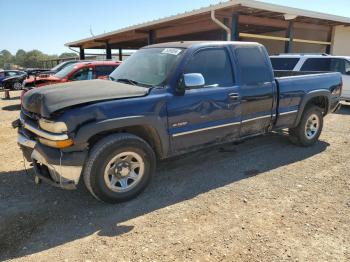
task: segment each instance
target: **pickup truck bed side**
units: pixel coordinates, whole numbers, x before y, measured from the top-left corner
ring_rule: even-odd
[[[331,94],[341,85],[341,79],[335,77],[333,73],[327,73],[323,74],[313,74],[289,77],[280,77],[275,79],[278,85],[279,93],[279,103],[277,113],[277,121],[274,128],[284,128],[297,126],[299,122],[304,109],[308,102],[312,101],[313,98],[318,98],[323,100],[323,104],[318,104],[324,111],[324,115],[328,114],[338,101],[337,99],[332,98]],[[338,81],[336,85],[332,85],[336,79]],[[315,81],[317,81],[318,85],[314,85]]]

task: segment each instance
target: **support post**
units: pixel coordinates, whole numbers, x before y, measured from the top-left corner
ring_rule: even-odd
[[[239,13],[234,13],[232,14],[231,27],[231,41],[239,41]]]
[[[150,30],[148,33],[148,45],[151,45],[156,43],[155,31],[154,30]]]
[[[293,51],[293,47],[294,31],[294,23],[293,21],[289,21],[289,24],[286,33],[286,38],[289,38],[289,41],[286,41],[285,44],[285,53],[292,53]]]
[[[332,52],[332,46],[334,42],[333,43],[333,39],[334,27],[332,27],[328,34],[328,40],[326,41],[331,42],[331,45],[327,45],[326,48],[326,52],[327,54],[331,54]]]
[[[106,58],[107,60],[111,60],[112,58],[112,51],[110,45],[108,41],[106,41]]]
[[[79,54],[80,60],[85,60],[85,53],[83,48],[81,47],[80,46],[80,50]]]
[[[122,48],[119,48],[119,61],[122,61],[123,59]]]

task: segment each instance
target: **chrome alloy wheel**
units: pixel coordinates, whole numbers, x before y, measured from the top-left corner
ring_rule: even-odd
[[[317,134],[320,127],[320,121],[319,117],[315,114],[311,114],[307,120],[306,122],[305,129],[305,135],[307,138],[308,139],[313,139]]]
[[[104,174],[104,179],[106,184],[108,188],[115,192],[125,192],[130,190],[136,186],[140,182],[143,175],[145,171],[145,165],[141,156],[134,152],[122,152],[117,155],[110,160],[105,169]]]
[[[14,89],[17,90],[21,90],[22,88],[22,84],[19,82],[15,82],[13,86]]]

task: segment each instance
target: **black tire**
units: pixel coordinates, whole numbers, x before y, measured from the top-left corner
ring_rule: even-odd
[[[308,106],[304,111],[300,121],[297,127],[289,129],[290,140],[295,144],[297,145],[306,147],[314,144],[317,142],[322,131],[323,125],[323,116],[322,111],[319,107],[315,106]],[[318,124],[317,131],[316,131],[308,136],[306,131],[305,130],[307,126],[307,125],[311,125],[308,122],[312,116],[316,116],[318,119]]]
[[[83,174],[85,185],[92,195],[98,200],[109,203],[115,203],[129,200],[135,197],[145,189],[154,173],[156,165],[156,157],[154,151],[146,141],[134,135],[126,133],[116,134],[110,135],[97,142],[90,151],[88,158],[85,163]],[[144,165],[144,170],[143,174],[136,184],[129,190],[125,192],[116,192],[110,188],[105,180],[105,170],[110,161],[119,154],[123,154],[123,152],[132,152],[141,157]]]

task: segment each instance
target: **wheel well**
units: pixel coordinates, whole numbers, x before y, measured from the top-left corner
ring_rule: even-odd
[[[305,106],[305,108],[311,105],[315,105],[322,109],[323,116],[324,114],[325,116],[328,112],[328,102],[329,104],[327,97],[323,96],[317,96],[310,99]]]
[[[89,146],[90,148],[98,141],[102,138],[108,135],[118,133],[127,133],[135,135],[141,138],[147,142],[153,149],[155,151],[156,155],[158,158],[162,158],[163,152],[160,138],[155,128],[152,127],[147,125],[138,125],[136,126],[132,126],[115,129],[110,130],[96,134],[93,136],[88,140]]]

